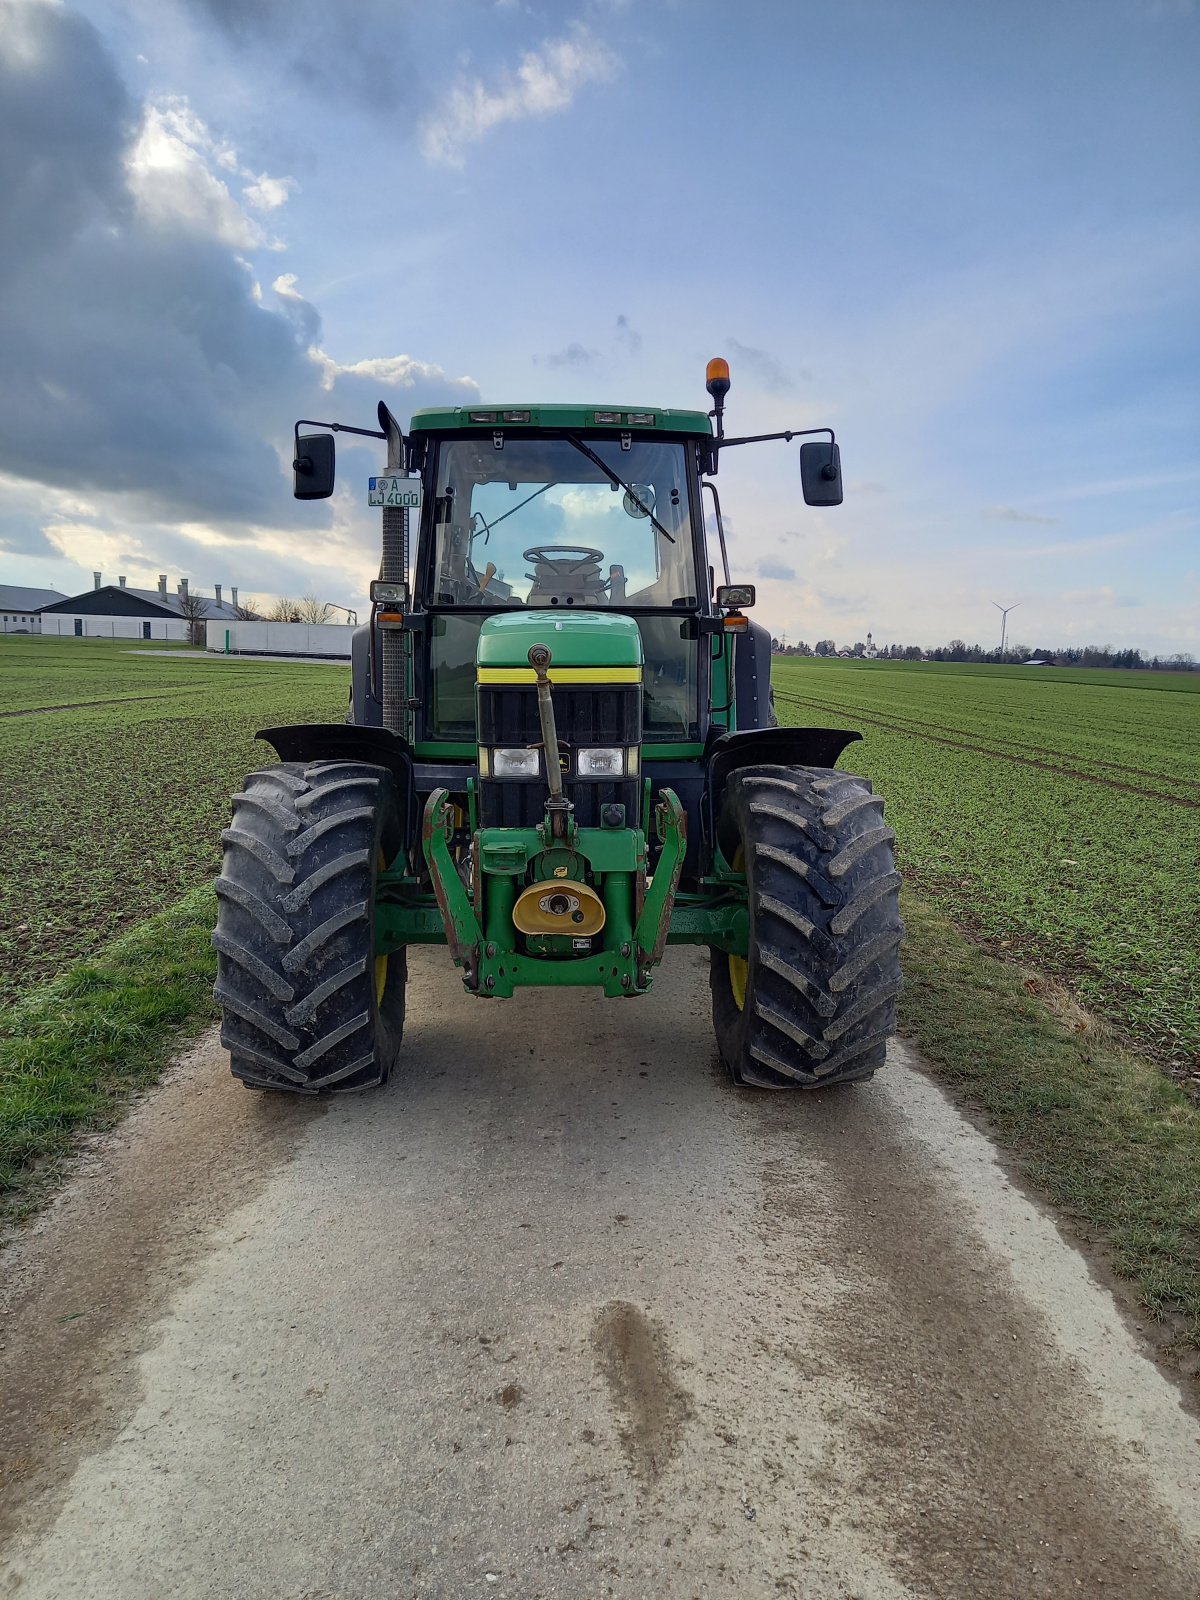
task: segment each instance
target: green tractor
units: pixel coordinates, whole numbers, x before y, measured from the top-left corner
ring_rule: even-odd
[[[365,1089],[385,1082],[401,1044],[409,946],[446,943],[469,995],[498,1001],[529,985],[588,986],[620,998],[646,994],[668,944],[708,947],[716,1044],[736,1083],[809,1088],[867,1078],[882,1064],[900,987],[898,887],[892,835],[869,783],[835,768],[854,731],[776,726],[770,686],[770,636],[746,617],[755,589],[731,583],[716,478],[722,451],[797,433],[724,437],[728,366],[709,363],[710,411],[571,405],[475,406],[417,411],[406,436],[382,403],[378,431],[305,421],[295,424],[295,495],[310,500],[333,494],[336,431],[376,436],[387,445],[387,470],[369,480],[368,502],[382,507],[383,547],[370,624],[356,633],[347,721],[262,730],[281,760],[248,776],[225,833],[216,934],[223,1038],[235,1076],[252,1088],[308,1093]],[[840,456],[830,428],[799,447],[805,502],[833,506],[842,501]],[[705,494],[724,581],[716,585],[706,537]],[[410,515],[419,529],[410,560]]]

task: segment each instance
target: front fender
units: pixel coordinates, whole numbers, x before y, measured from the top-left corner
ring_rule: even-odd
[[[722,734],[711,743],[707,752],[707,778],[705,794],[705,823],[708,839],[715,844],[718,798],[730,774],[741,768],[761,764],[830,768],[834,767],[846,747],[863,737],[857,731],[823,728],[765,727]]]
[[[404,821],[406,848],[413,842],[416,826],[416,799],[412,755],[407,741],[384,728],[342,723],[287,725],[259,730],[255,737],[268,743],[284,762],[321,762],[346,760],[384,767],[395,778],[400,804],[400,813]]]

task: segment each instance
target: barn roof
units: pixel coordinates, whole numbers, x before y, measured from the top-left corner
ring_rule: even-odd
[[[64,598],[59,591],[25,586],[0,584],[0,611],[9,612],[33,612]]]
[[[176,619],[180,616],[180,612],[156,598],[152,600],[130,589],[107,585],[40,607],[40,613],[66,613],[84,616],[158,617]]]

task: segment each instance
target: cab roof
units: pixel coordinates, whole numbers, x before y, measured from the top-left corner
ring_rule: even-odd
[[[587,430],[602,428],[711,437],[709,417],[701,411],[623,405],[571,404],[519,404],[493,405],[481,403],[470,406],[420,408],[411,415],[410,432],[429,432],[462,429],[516,427]]]

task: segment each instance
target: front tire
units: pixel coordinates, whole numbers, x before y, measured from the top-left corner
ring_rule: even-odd
[[[710,962],[714,1027],[721,1054],[737,1084],[767,1087],[812,1087],[869,1078],[884,1061],[887,1037],[895,1031],[896,998],[901,987],[899,949],[903,928],[898,909],[899,874],[894,870],[893,832],[882,823],[882,803],[866,780],[831,769],[761,766],[735,771],[726,788],[717,832],[726,857],[746,872],[750,926],[746,961],[713,948]]]
[[[283,762],[250,775],[233,802],[233,823],[223,834],[223,870],[216,882],[218,918],[212,942],[219,955],[215,995],[222,1008],[221,1040],[230,1053],[232,1073],[249,1087],[307,1094],[370,1088],[385,1082],[401,1043],[407,974],[404,950],[377,958],[374,948],[376,881],[381,866],[392,861],[404,845],[395,781],[385,769],[359,761]]]

